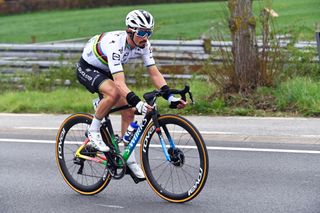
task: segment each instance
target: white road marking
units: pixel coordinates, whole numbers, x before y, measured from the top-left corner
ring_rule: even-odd
[[[245,134],[240,132],[234,132],[216,131],[201,131],[199,132],[203,135],[232,135],[250,136],[254,137],[257,136],[268,137],[272,137],[269,135],[264,134],[266,135],[250,134],[248,135],[248,133]],[[320,138],[320,135],[315,135],[309,134],[305,135],[289,134],[283,134],[279,133],[276,137],[289,137],[308,138]],[[56,127],[25,127],[21,126],[23,127],[14,127],[14,129],[25,130],[57,130],[60,128]],[[178,133],[185,133],[182,131],[173,131],[171,132]]]
[[[281,149],[277,149],[259,148],[251,148],[233,147],[207,147],[208,150],[215,150],[232,151],[237,151],[254,152],[269,152],[280,153],[284,153],[309,154],[320,154],[320,151],[314,150],[299,150]]]
[[[34,117],[45,116],[52,115],[50,114],[44,114],[28,113],[0,113],[1,118],[2,116],[5,117],[20,117],[24,116],[29,117]]]
[[[95,204],[96,206],[100,206],[104,207],[111,208],[123,209],[124,207],[123,206],[113,205],[99,204]]]
[[[0,142],[10,142],[25,143],[37,143],[52,144],[56,142],[52,140],[41,140],[25,139],[10,139],[0,138]]]
[[[302,150],[284,149],[280,149],[260,148],[253,148],[233,147],[225,147],[211,146],[207,146],[207,150],[226,151],[233,151],[254,152],[261,152],[282,153],[286,153],[307,154],[320,154],[320,151],[316,150]],[[4,142],[25,143],[34,143],[49,144],[53,144],[56,142],[53,140],[42,140],[22,139],[12,139],[0,138],[0,142]],[[176,146],[179,148],[195,149],[197,147],[193,146]],[[80,144],[82,143],[71,141],[70,140],[69,144]],[[160,149],[161,145],[152,145],[152,147],[156,147]],[[140,144],[136,145],[140,147]]]
[[[27,130],[57,130],[60,128],[56,127],[14,127],[14,129]]]
[[[14,129],[25,130],[57,130],[60,128],[56,127],[26,127],[23,126],[19,127],[14,127]],[[200,131],[201,134],[209,134],[222,135],[226,134],[227,135],[240,135],[240,133],[234,132],[228,132],[212,131]],[[173,131],[171,132],[178,133],[185,133],[182,131]]]

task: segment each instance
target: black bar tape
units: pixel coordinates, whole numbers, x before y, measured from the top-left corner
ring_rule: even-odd
[[[166,85],[163,86],[159,89],[165,93],[161,96],[165,99],[168,100],[168,99],[170,95],[170,88]]]
[[[127,102],[132,106],[136,106],[141,100],[134,92],[129,92],[126,97]]]

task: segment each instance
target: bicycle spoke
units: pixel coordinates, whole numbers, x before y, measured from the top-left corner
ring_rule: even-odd
[[[179,175],[179,171],[178,173],[177,168],[175,168],[177,176],[177,179],[182,193],[183,191],[183,189],[181,185],[181,181]]]
[[[152,168],[154,170],[156,170],[166,163],[168,161],[164,161],[159,164],[159,165]],[[158,160],[157,159],[157,161],[158,161]]]
[[[167,180],[164,185],[164,187],[165,189],[171,177],[171,173],[172,175],[171,171],[170,174]],[[172,169],[170,165],[169,164],[170,171]]]
[[[159,139],[155,133],[155,128],[152,128],[152,133],[148,132],[148,137],[143,138],[142,140],[148,140],[147,152],[143,152],[143,163],[149,182],[162,198],[170,201],[185,202],[194,198],[200,191],[204,185],[203,183],[206,181],[207,173],[204,174],[199,181],[199,170],[202,169],[206,171],[208,167],[203,167],[203,164],[207,165],[207,155],[201,136],[189,122],[178,116],[172,115],[167,115],[165,116],[160,116],[159,121],[161,126],[166,128],[165,135],[166,148],[170,157],[171,161],[164,160],[161,156],[164,156]],[[171,146],[170,137],[176,149]],[[147,130],[147,131],[151,131],[151,125]]]
[[[157,181],[160,180],[160,179],[164,173],[164,171],[166,168],[167,167],[171,165],[169,164],[167,164],[167,166],[163,168],[162,172],[160,172],[160,175],[157,179],[156,177]]]

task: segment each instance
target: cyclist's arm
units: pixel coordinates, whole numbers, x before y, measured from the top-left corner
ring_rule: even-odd
[[[156,89],[160,89],[164,91],[169,89],[166,82],[164,78],[158,69],[155,65],[151,65],[153,66],[148,67],[148,71],[153,82],[153,84],[158,88]],[[169,94],[171,93],[168,93],[162,96],[170,102],[170,107],[174,108],[178,108],[181,109],[185,107],[187,103],[188,102],[186,102],[180,98],[176,98],[171,95]],[[172,96],[171,97],[171,98],[168,97]],[[173,102],[175,103],[172,103]]]
[[[130,91],[125,82],[125,77],[123,72],[119,72],[113,75],[114,82],[116,86],[119,90],[122,97],[125,97],[128,103],[129,104],[136,107],[137,111],[142,114],[144,115],[149,111],[151,111],[153,107],[149,106],[146,102],[141,101],[141,100],[134,92]]]
[[[156,88],[159,89],[165,85],[167,85],[167,83],[162,75],[158,69],[156,65],[153,65],[148,67],[148,71],[152,81]]]

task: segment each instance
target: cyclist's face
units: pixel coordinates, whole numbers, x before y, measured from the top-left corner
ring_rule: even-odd
[[[133,38],[135,43],[136,44],[143,48],[144,48],[148,39],[146,38],[148,37],[143,37],[143,38],[138,36],[135,34]]]
[[[133,38],[135,43],[141,47],[144,48],[148,39],[151,36],[152,32],[150,31],[146,31],[140,30],[134,33],[134,37]]]

